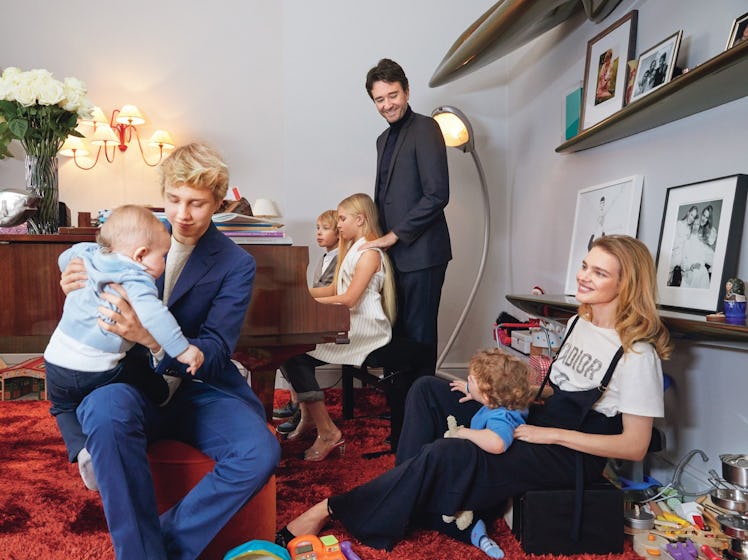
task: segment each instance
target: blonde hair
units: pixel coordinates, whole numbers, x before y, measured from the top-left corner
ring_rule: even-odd
[[[163,223],[155,216],[151,210],[139,205],[123,205],[113,210],[99,229],[95,238],[104,251],[121,253],[130,256],[132,251],[141,246],[151,247],[158,234],[168,233]]]
[[[504,407],[510,410],[522,410],[527,408],[534,397],[534,393],[529,384],[529,377],[533,373],[529,365],[521,359],[511,356],[505,352],[495,348],[478,351],[471,359],[469,366],[470,372],[475,378],[479,389],[485,396],[487,401],[486,405],[490,408]]]
[[[337,234],[337,211],[331,209],[323,212],[318,216],[317,221],[318,222],[324,225],[326,225],[336,230]]]
[[[162,196],[167,185],[179,186],[184,185],[194,188],[203,189],[211,191],[216,201],[222,200],[227,193],[229,181],[228,167],[219,153],[205,143],[191,143],[177,148],[166,158],[162,162],[159,167]]]
[[[660,318],[656,305],[657,294],[656,271],[653,259],[647,247],[638,239],[624,235],[608,235],[595,239],[591,248],[597,247],[617,259],[620,269],[618,302],[615,320],[615,328],[620,338],[624,352],[629,351],[634,343],[641,341],[652,344],[661,359],[668,359],[672,350],[669,333]],[[581,304],[578,311],[579,315],[591,320],[592,316],[591,305]]]
[[[365,239],[371,241],[382,236],[380,228],[376,205],[369,195],[364,193],[356,193],[346,198],[339,203],[338,207],[343,208],[353,214],[363,218],[362,232]],[[382,251],[382,263],[384,274],[384,283],[382,291],[382,306],[390,324],[394,324],[396,317],[396,296],[394,276],[390,259],[386,253]],[[335,272],[334,282],[336,285],[341,265],[352,244],[341,237],[339,241],[338,259]]]

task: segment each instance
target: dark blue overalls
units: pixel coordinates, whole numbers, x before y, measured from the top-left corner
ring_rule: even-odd
[[[459,404],[461,393],[451,391],[448,381],[427,375],[416,382],[408,394],[404,427],[394,468],[365,484],[328,500],[334,519],[339,520],[352,535],[369,547],[390,549],[403,537],[410,526],[418,526],[435,529],[465,542],[470,541],[470,530],[459,531],[454,524],[443,523],[441,514],[451,515],[460,510],[472,510],[477,513],[498,511],[507,499],[533,489],[578,488],[579,499],[584,485],[600,480],[607,458],[585,454],[557,445],[538,445],[516,440],[503,455],[487,453],[468,440],[441,437],[446,430],[446,416],[454,414],[458,424],[468,426],[471,418],[481,405],[473,401]],[[598,389],[575,392],[563,391],[554,386],[554,395],[531,411],[529,423],[603,434],[621,433],[621,417],[608,418],[590,408],[602,395],[622,352],[620,348]],[[582,508],[577,508],[578,518]]]

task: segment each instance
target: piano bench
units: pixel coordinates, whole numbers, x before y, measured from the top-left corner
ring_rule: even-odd
[[[159,515],[171,507],[192,489],[213,467],[215,463],[212,459],[190,445],[174,440],[160,440],[149,446],[148,453]],[[236,513],[213,539],[200,556],[201,560],[220,560],[230,550],[253,539],[264,540],[273,542],[276,528],[276,479],[274,474],[261,490]]]
[[[353,417],[354,404],[353,379],[359,379],[365,385],[372,385],[385,391],[390,397],[393,391],[398,392],[406,392],[415,377],[411,374],[421,369],[421,364],[427,363],[431,354],[430,347],[410,339],[394,338],[388,344],[371,352],[364,361],[361,367],[342,365],[342,383],[343,415],[346,420]],[[375,375],[369,372],[370,368],[383,370],[383,376]]]

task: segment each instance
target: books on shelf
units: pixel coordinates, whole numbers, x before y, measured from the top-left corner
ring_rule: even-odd
[[[258,227],[279,228],[283,226],[283,224],[273,222],[263,218],[228,212],[222,213],[215,213],[212,218],[217,227],[236,227],[240,226],[247,227]]]
[[[238,244],[274,244],[291,245],[292,241],[282,229],[283,224],[270,221],[263,218],[227,212],[213,214],[213,221],[217,228]]]
[[[254,244],[261,245],[293,245],[293,241],[291,237],[287,235],[273,236],[262,236],[250,235],[246,236],[236,235],[231,235],[227,234],[228,237],[237,244],[246,245]]]
[[[224,234],[230,237],[285,237],[285,232],[279,229],[263,230],[223,230],[219,228]]]

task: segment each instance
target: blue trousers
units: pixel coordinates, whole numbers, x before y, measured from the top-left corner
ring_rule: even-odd
[[[90,453],[117,559],[195,559],[225,524],[269,479],[280,459],[280,445],[267,428],[265,418],[258,413],[261,408],[217,389],[208,384],[185,380],[169,404],[159,408],[133,386],[125,384],[110,384],[95,390],[86,397],[78,408],[78,418],[87,437],[86,447]],[[177,439],[195,447],[216,461],[215,467],[180,501],[159,517],[146,451],[149,442],[165,438]]]
[[[163,402],[168,395],[168,387],[162,376],[157,374],[146,368],[128,368],[123,360],[113,369],[100,372],[83,372],[62,367],[45,361],[46,378],[48,398],[52,404],[49,411],[55,418],[66,446],[69,462],[76,462],[78,454],[85,446],[86,438],[82,431],[76,412],[78,406],[85,396],[97,388],[112,383],[129,383],[138,388],[155,403]]]

